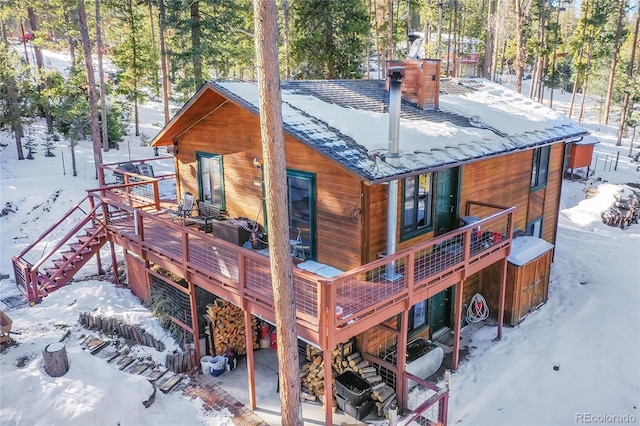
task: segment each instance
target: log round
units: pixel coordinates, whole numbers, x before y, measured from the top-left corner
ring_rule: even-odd
[[[66,348],[64,344],[60,342],[52,343],[46,346],[43,352],[44,363],[44,367],[47,374],[52,377],[59,377],[65,375],[69,368],[69,364],[66,352]]]

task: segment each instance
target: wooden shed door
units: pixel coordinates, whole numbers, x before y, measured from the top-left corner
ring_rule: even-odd
[[[440,171],[436,175],[436,191],[435,220],[434,229],[437,236],[453,230],[459,227],[457,207],[458,205],[458,182],[459,170],[457,167]]]

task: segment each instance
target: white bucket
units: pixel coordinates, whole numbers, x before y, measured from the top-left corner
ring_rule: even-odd
[[[211,366],[210,362],[214,359],[210,356],[204,356],[200,359],[202,371],[203,374],[210,374],[211,372]]]

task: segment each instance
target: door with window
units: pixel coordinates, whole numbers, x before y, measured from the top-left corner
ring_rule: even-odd
[[[457,228],[459,224],[458,219],[458,191],[459,169],[458,167],[440,171],[435,174],[436,185],[435,208],[435,222],[434,227],[436,236],[449,232]]]
[[[289,231],[292,244],[292,254],[296,257],[307,260],[316,260],[315,243],[316,228],[315,219],[316,214],[315,209],[316,202],[315,195],[315,174],[289,170],[287,172],[287,186],[289,206],[289,213],[290,227]]]
[[[220,205],[223,210],[225,209],[224,196],[224,188],[223,171],[222,156],[214,154],[198,152],[196,153],[197,165],[198,189],[198,199],[213,204]]]

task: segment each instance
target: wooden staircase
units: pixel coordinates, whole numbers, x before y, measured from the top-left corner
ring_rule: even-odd
[[[100,206],[93,205],[95,198],[85,197],[61,218],[17,256],[12,257],[16,285],[23,290],[31,306],[41,301],[46,295],[70,282],[78,271],[95,255],[98,260],[98,268],[100,268],[99,251],[106,242],[106,228]],[[46,246],[55,241],[54,247],[41,256],[37,256],[36,249],[40,244]],[[63,237],[53,240],[53,236],[61,233],[66,233]],[[39,259],[33,262],[34,254]]]

